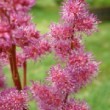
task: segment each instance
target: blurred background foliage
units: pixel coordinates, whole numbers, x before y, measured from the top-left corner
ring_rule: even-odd
[[[75,94],[74,97],[76,97],[80,99],[85,99],[91,107],[91,110],[110,110],[110,22],[109,20],[107,21],[102,22],[99,26],[99,31],[94,34],[90,37],[84,37],[84,41],[86,46],[86,50],[89,51],[91,51],[96,57],[97,60],[101,62],[99,74],[97,78],[90,84],[86,87],[82,89],[79,93]],[[33,22],[35,22],[37,26],[37,28],[41,33],[45,33],[49,31],[49,27],[50,23],[54,22],[58,22],[60,16],[59,15],[59,5],[58,0],[37,0],[37,5],[34,7],[33,8],[30,13],[32,14],[33,18]],[[37,63],[30,61],[28,64],[28,82],[30,85],[30,80],[36,80],[34,81],[40,80],[38,81],[44,82],[44,79],[47,75],[49,68],[57,63],[54,59],[53,55],[51,54],[50,54],[46,56],[42,56],[42,59],[37,61]],[[92,8],[97,7],[103,8],[104,7],[110,7],[110,0],[88,0]],[[13,86],[13,85],[10,74],[9,73],[9,67],[6,67],[4,70],[5,72],[9,83],[8,84],[9,86]],[[31,102],[30,106],[30,110],[38,110],[36,107],[34,102]],[[22,77],[22,73],[20,69],[20,72]]]
[[[87,0],[87,1],[90,5],[92,8],[96,8],[109,7],[110,5],[110,0]]]
[[[86,0],[90,5],[92,8],[96,7],[94,8],[105,7],[109,7],[110,5],[110,0]],[[37,0],[39,5],[55,5],[54,4],[60,5],[63,0],[45,0],[45,3],[43,4],[42,3],[43,0]]]

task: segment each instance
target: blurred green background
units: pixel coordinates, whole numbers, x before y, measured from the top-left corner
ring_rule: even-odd
[[[100,69],[98,77],[90,84],[79,92],[80,93],[74,94],[74,97],[76,97],[80,99],[83,99],[87,101],[91,107],[91,110],[110,110],[110,21],[102,21],[102,22],[99,26],[99,31],[91,36],[92,37],[85,37],[84,40],[86,47],[87,51],[89,51],[93,52],[96,57],[97,61],[101,61]],[[58,22],[59,16],[59,4],[58,0],[37,0],[38,2],[36,6],[31,10],[31,13],[33,17],[33,23],[34,21],[37,25],[37,29],[42,33],[46,33],[51,22]],[[31,61],[28,64],[28,83],[30,84],[29,80],[38,80],[42,82],[43,82],[44,78],[45,78],[50,67],[56,63],[53,58],[53,55],[48,55],[43,57],[41,57],[43,58],[36,63]],[[110,0],[88,0],[88,1],[93,9],[95,6],[96,8],[108,7],[110,6]],[[10,86],[12,86],[13,82],[12,84],[11,76],[8,74],[6,74],[10,72],[8,71],[9,67],[8,67],[7,66],[4,70],[8,79],[9,85]],[[30,110],[35,110],[37,109],[34,102],[31,102],[30,106]],[[22,73],[21,71],[21,75],[22,77]]]

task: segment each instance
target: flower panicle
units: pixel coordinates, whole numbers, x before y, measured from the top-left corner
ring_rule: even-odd
[[[75,99],[71,99],[70,96],[73,92],[74,94],[77,92],[86,85],[93,80],[93,78],[97,76],[98,69],[99,63],[96,61],[91,53],[85,51],[85,48],[83,42],[82,44],[82,39],[84,34],[90,35],[94,32],[97,31],[97,25],[99,22],[94,14],[91,14],[89,11],[88,4],[84,1],[86,0],[68,0],[64,2],[62,7],[61,8],[61,16],[60,23],[58,24],[52,23],[50,26],[50,30],[49,34],[51,49],[63,64],[63,66],[60,65],[62,64],[59,64],[51,68],[49,72],[49,76],[47,78],[47,82],[49,82],[48,86],[48,90],[47,87],[45,90],[45,86],[42,86],[42,84],[33,84],[33,88],[34,87],[38,89],[33,89],[31,90],[35,99],[38,101],[39,107],[43,110],[90,110],[89,106],[83,100],[82,102]],[[53,106],[54,101],[56,101],[56,98],[53,98],[53,95],[49,95],[52,94],[54,93],[52,92],[57,93],[61,100],[60,106],[56,106],[58,107]],[[42,91],[40,93],[39,91],[42,87]],[[46,94],[43,94],[46,89]],[[52,103],[47,103],[48,101]],[[51,102],[50,100],[51,97]],[[50,108],[53,107],[55,108]]]

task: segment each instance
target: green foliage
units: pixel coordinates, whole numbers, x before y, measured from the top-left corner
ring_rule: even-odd
[[[48,6],[55,6],[56,5],[54,0],[35,0],[37,1],[37,5],[40,6],[45,6],[43,7]]]
[[[63,0],[55,0],[55,1],[59,6]]]
[[[94,7],[98,8],[99,7],[110,7],[110,0],[87,0],[87,1],[91,6],[91,7],[95,8]]]
[[[98,8],[96,7],[110,7],[110,0],[86,0],[91,6],[91,7],[95,8],[94,7]],[[44,0],[37,0],[38,5],[43,6],[53,6],[57,5],[55,4],[60,5],[63,0],[45,0],[45,3]]]

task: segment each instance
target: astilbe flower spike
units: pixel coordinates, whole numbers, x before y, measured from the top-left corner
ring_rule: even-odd
[[[82,42],[83,35],[89,35],[96,31],[97,27],[98,21],[95,15],[91,14],[88,10],[88,4],[83,0],[65,0],[62,5],[61,10],[61,17],[60,22],[56,24],[52,23],[50,26],[50,32],[46,33],[45,35],[41,35],[39,31],[36,29],[36,25],[31,22],[31,17],[28,13],[31,8],[35,3],[35,0],[1,0],[0,5],[0,61],[2,65],[9,64],[15,88],[9,88],[5,89],[0,92],[0,110],[28,110],[28,102],[32,99],[36,100],[40,110],[90,110],[90,108],[85,101],[81,101],[74,98],[71,98],[71,94],[75,94],[82,88],[92,81],[93,78],[97,76],[98,68],[99,63],[95,60],[92,54],[88,52],[86,52],[84,44]],[[51,68],[46,79],[45,84],[40,84],[42,83],[31,81],[33,82],[31,87],[27,87],[27,61],[30,59],[36,60],[43,55],[44,55],[48,52],[53,52],[57,58],[61,63],[56,65]],[[0,66],[0,89],[3,89],[5,85],[4,79],[6,78],[2,74],[2,69]],[[19,70],[18,72],[19,67],[23,67],[23,82],[19,75]],[[29,90],[32,93],[30,98]]]
[[[49,72],[49,76],[47,78],[48,86],[42,86],[42,84],[37,83],[33,83],[33,85],[31,89],[33,96],[38,102],[39,108],[42,110],[90,110],[90,107],[83,101],[79,101],[70,97],[70,96],[73,92],[74,94],[89,83],[91,82],[94,77],[96,77],[99,63],[94,60],[94,58],[91,53],[85,51],[85,48],[83,42],[82,44],[83,33],[89,35],[96,31],[96,29],[98,22],[96,17],[88,11],[88,7],[87,3],[83,0],[68,0],[63,3],[63,5],[61,9],[61,17],[60,22],[61,23],[57,24],[52,23],[49,34],[51,47],[52,50],[59,59],[63,63],[63,67],[59,64],[51,68]],[[58,105],[57,107],[53,105],[56,100],[56,96],[54,93],[57,93],[57,97],[58,95],[60,99],[60,106]],[[54,98],[53,95],[53,93],[54,94]]]
[[[28,14],[31,8],[31,7],[35,5],[35,0],[1,0],[0,3],[0,63],[4,65],[9,64],[10,66],[11,73],[12,77],[16,90],[10,89],[12,90],[3,90],[3,92],[5,91],[4,97],[2,94],[3,94],[1,91],[0,98],[0,110],[25,110],[28,108],[25,106],[27,103],[27,99],[22,91],[22,90],[27,84],[27,61],[30,59],[36,60],[43,55],[50,51],[50,46],[45,37],[45,36],[40,34],[39,31],[36,30],[36,26],[35,24],[31,22],[32,17]],[[4,74],[3,76],[1,72],[2,70],[0,67],[0,90],[4,85]],[[22,82],[18,70],[20,66],[21,67],[23,68],[23,80]],[[18,49],[19,47],[19,51],[17,51]],[[22,83],[23,81],[23,85]]]
[[[0,61],[8,63],[10,63],[11,72],[13,73],[12,75],[15,85],[18,89],[22,89],[18,71],[18,66],[20,66],[24,68],[24,72],[25,70],[26,69],[22,66],[27,62],[28,59],[32,59],[36,60],[37,59],[42,55],[43,55],[48,51],[50,51],[50,47],[44,36],[40,35],[40,34],[36,29],[36,25],[34,25],[31,21],[31,17],[28,13],[31,7],[35,4],[35,0],[11,0],[13,1],[7,0],[2,0],[0,3]],[[16,51],[16,48],[20,48],[20,52]],[[17,78],[14,77],[16,76]],[[25,79],[26,81],[26,78]]]

